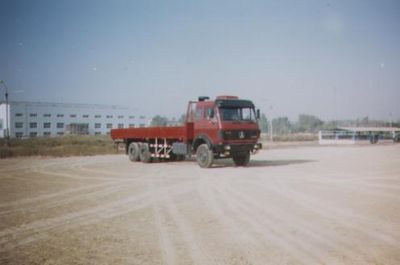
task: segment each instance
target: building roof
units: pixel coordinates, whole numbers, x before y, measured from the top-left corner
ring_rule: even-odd
[[[92,108],[100,109],[104,109],[133,110],[137,110],[137,108],[128,107],[122,106],[111,105],[101,104],[96,104],[74,103],[68,103],[46,102],[39,102],[19,101],[10,101],[9,104],[14,105],[12,104],[19,105],[23,105],[35,107],[49,107],[70,108],[87,108],[94,109]],[[0,105],[5,103],[5,101],[0,101]]]
[[[338,127],[339,130],[341,130],[355,132],[385,132],[400,131],[400,128],[396,127],[358,127]]]

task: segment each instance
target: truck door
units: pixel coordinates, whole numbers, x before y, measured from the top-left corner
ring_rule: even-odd
[[[195,137],[202,137],[206,136],[210,140],[212,144],[216,144],[218,140],[217,136],[218,132],[218,124],[214,108],[214,104],[197,104],[194,115],[193,120],[194,118],[194,131]]]

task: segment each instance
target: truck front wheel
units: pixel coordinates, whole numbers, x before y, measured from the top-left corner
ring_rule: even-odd
[[[250,153],[248,152],[244,153],[238,154],[233,154],[232,158],[236,166],[245,166],[249,163],[250,159]]]
[[[149,147],[150,146],[146,143],[144,143],[141,145],[140,152],[140,160],[145,163],[150,163],[152,160],[151,153]]]
[[[213,162],[214,156],[213,158],[213,153],[209,148],[207,144],[202,144],[197,148],[196,153],[196,160],[200,167],[205,168],[210,168]]]
[[[136,142],[131,142],[128,147],[128,151],[129,159],[134,162],[140,160],[140,151],[139,144]]]

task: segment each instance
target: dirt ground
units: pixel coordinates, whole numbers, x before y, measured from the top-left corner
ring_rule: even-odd
[[[147,164],[129,162],[125,155],[59,158],[24,158],[0,160],[0,264],[252,264],[400,264],[400,145],[369,145],[344,147],[308,147],[265,150],[254,156],[249,168],[237,168],[229,161],[220,161],[213,169],[202,169],[193,161]]]

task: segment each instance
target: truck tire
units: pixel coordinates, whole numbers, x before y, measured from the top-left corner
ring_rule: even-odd
[[[236,166],[244,166],[248,165],[248,164],[250,160],[250,154],[248,151],[247,153],[233,154],[232,158]]]
[[[128,147],[128,151],[129,159],[134,162],[139,161],[140,159],[140,148],[138,143],[136,142],[131,142]]]
[[[143,143],[140,148],[140,161],[141,161],[145,163],[150,163],[152,160],[150,149],[148,144],[147,143]]]
[[[202,144],[197,148],[196,153],[196,160],[200,167],[205,168],[210,168],[212,165],[214,157],[213,158],[213,153],[209,148],[207,144]]]

